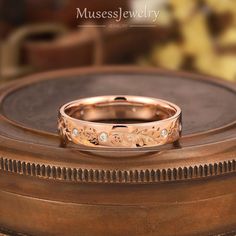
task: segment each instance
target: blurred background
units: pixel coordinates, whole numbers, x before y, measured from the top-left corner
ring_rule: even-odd
[[[137,65],[144,68],[149,66],[163,68],[170,70],[183,70],[215,76],[227,80],[236,81],[236,0],[118,0],[38,0],[0,0],[0,77],[1,81],[18,78],[28,74],[65,68],[88,66],[96,66],[116,64],[123,65]],[[80,11],[95,12],[91,17],[78,14],[78,7]],[[96,16],[96,12],[111,12],[110,16],[102,17]],[[114,16],[116,11],[123,14],[120,21]],[[132,17],[128,13],[124,16],[123,12],[142,13]],[[154,10],[159,17],[154,19]],[[151,12],[151,17],[147,16]]]

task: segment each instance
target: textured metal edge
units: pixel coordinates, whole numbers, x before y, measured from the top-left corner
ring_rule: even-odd
[[[0,236],[30,236],[28,233],[27,235],[23,233],[17,232],[4,228],[6,227],[1,227],[0,225]]]
[[[227,232],[214,235],[210,235],[213,236],[236,236],[236,230],[232,231]]]
[[[214,176],[218,176],[223,174],[232,173],[236,173],[236,160],[234,159],[211,164],[197,165],[193,166],[185,167],[162,169],[146,169],[140,170],[136,169],[132,170],[120,170],[88,169],[64,167],[49,165],[40,164],[10,159],[1,157],[0,160],[0,170],[3,171],[17,174],[27,176],[37,177],[45,179],[84,183],[150,183],[197,179],[207,177]]]
[[[4,229],[0,227],[0,236],[29,236],[31,235],[27,234],[18,233],[8,230],[4,228]],[[236,230],[234,230],[232,231],[227,232],[223,233],[210,235],[208,236],[236,236]]]

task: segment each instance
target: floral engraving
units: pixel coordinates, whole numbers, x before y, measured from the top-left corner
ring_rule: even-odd
[[[71,135],[71,131],[70,131],[68,126],[67,123],[68,123],[67,120],[62,117],[60,117],[58,121],[58,130],[60,135],[65,139],[65,138],[69,140],[70,141],[72,141]]]
[[[128,132],[127,127],[123,127],[113,128],[107,133],[97,131],[95,128],[85,126],[81,127],[76,127],[71,121],[71,123],[62,117],[60,117],[58,123],[58,128],[61,136],[65,139],[65,138],[76,143],[79,143],[84,145],[93,146],[99,145],[103,146],[120,147],[136,147],[155,146],[175,141],[179,137],[181,130],[180,120],[178,119],[171,122],[168,127],[162,128],[155,126],[148,128],[137,128],[130,132]],[[73,135],[73,130],[76,129],[76,135]]]

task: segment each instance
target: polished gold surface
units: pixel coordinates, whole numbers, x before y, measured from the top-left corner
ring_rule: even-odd
[[[105,147],[118,147],[133,148],[157,146],[173,142],[179,139],[181,134],[181,111],[179,107],[173,104],[163,100],[145,97],[133,96],[104,96],[82,99],[70,102],[61,107],[59,114],[58,130],[61,136],[62,144],[64,145],[69,141],[86,146]]]
[[[60,235],[102,236],[106,235],[165,236],[185,236],[234,235],[236,224],[236,188],[236,160],[236,110],[231,108],[235,106],[236,88],[234,84],[202,76],[183,73],[167,72],[155,69],[127,68],[89,68],[47,73],[32,76],[0,88],[1,99],[0,134],[1,151],[0,166],[0,227],[0,232],[14,232],[27,235]],[[177,148],[170,144],[151,148],[135,148],[136,156],[128,157],[125,149],[117,148],[113,151],[106,147],[106,157],[84,150],[101,149],[70,144],[68,148],[59,148],[59,139],[56,133],[56,112],[60,105],[78,98],[109,94],[133,94],[134,92],[143,96],[161,97],[180,105],[184,115],[183,135]],[[146,152],[151,149],[155,152]]]

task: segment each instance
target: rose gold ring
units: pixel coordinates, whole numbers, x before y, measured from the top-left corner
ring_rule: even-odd
[[[105,96],[86,98],[70,102],[62,106],[59,111],[58,126],[62,146],[66,145],[68,141],[81,145],[97,147],[131,148],[150,147],[176,142],[181,137],[181,109],[174,104],[164,100],[145,97],[120,95],[122,96]]]

